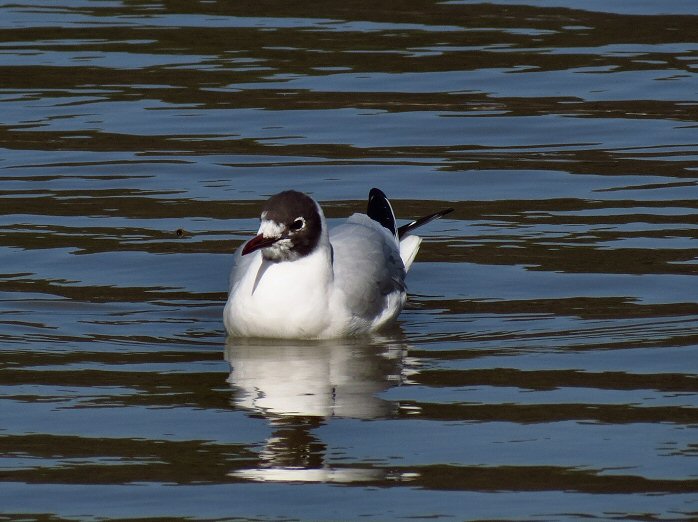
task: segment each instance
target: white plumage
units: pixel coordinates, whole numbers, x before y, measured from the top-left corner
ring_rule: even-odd
[[[400,241],[394,228],[390,230],[366,214],[354,214],[344,223],[329,231],[321,208],[312,198],[296,191],[285,191],[271,198],[265,207],[258,235],[236,251],[230,278],[229,296],[224,311],[224,323],[231,336],[294,338],[330,338],[356,335],[374,331],[394,321],[402,309],[406,299],[405,275],[419,248],[421,238],[407,235]],[[386,198],[386,208],[392,213]]]

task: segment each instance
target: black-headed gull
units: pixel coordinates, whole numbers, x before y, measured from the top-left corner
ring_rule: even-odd
[[[224,311],[224,323],[230,336],[292,338],[333,338],[364,334],[375,331],[393,322],[403,308],[406,298],[405,276],[419,249],[421,238],[410,234],[416,228],[451,212],[451,208],[440,211],[397,228],[392,207],[383,192],[375,188],[370,191],[367,214],[355,213],[342,224],[329,231],[321,206],[308,195],[290,189],[272,196],[263,207],[258,234],[236,250],[230,278],[229,296]]]

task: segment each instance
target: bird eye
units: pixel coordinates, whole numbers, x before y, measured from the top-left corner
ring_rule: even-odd
[[[302,229],[305,225],[305,221],[304,219],[299,217],[299,218],[295,219],[291,225],[290,228],[292,230],[297,230],[295,231]]]

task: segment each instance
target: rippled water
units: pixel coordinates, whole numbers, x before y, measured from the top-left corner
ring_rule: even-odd
[[[0,467],[0,519],[318,519],[678,520],[698,517],[698,37],[698,8],[693,0],[622,2],[581,1],[405,2],[398,4],[77,0],[60,2],[0,0]],[[261,201],[283,188],[303,189],[320,199],[332,224],[362,208],[372,185],[385,190],[401,218],[410,219],[448,205],[457,211],[425,229],[425,242],[408,279],[412,298],[396,329],[376,338],[318,343],[226,341],[221,317],[232,251],[256,230]]]

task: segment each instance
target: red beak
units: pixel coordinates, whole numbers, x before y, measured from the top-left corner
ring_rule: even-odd
[[[247,242],[244,246],[242,250],[242,255],[246,255],[259,249],[268,247],[283,238],[279,237],[265,237],[261,234],[256,236]]]

